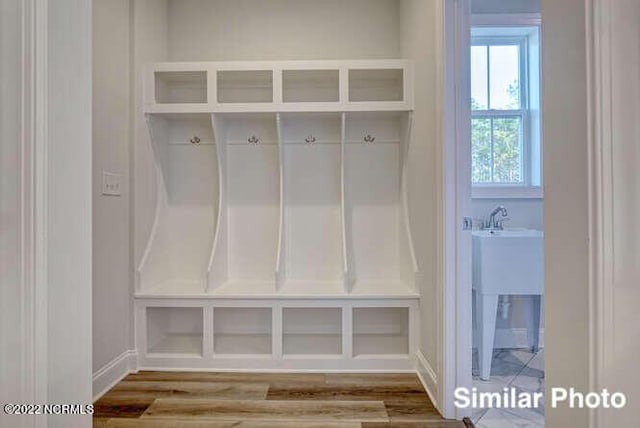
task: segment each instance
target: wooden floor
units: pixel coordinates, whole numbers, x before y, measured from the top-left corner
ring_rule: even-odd
[[[282,427],[321,428],[363,428],[386,427],[411,428],[464,428],[465,423],[443,420],[429,399],[416,375],[412,374],[291,374],[180,372],[146,372],[128,375],[94,404],[94,427],[123,428],[225,428],[229,427],[252,428]]]

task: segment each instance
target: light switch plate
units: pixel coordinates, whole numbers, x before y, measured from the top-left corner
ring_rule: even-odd
[[[102,189],[102,194],[110,196],[121,196],[121,175],[119,174],[103,172]]]

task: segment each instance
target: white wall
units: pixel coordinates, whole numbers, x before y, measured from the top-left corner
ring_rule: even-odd
[[[399,36],[398,0],[268,0],[169,0],[170,59],[176,61],[230,60],[343,59],[366,58],[396,58],[399,54]]]
[[[92,259],[91,236],[92,197],[91,178],[92,99],[91,92],[91,38],[92,9],[90,0],[55,0],[48,7],[48,92],[47,97],[48,151],[47,166],[48,170],[47,291],[48,344],[47,349],[48,403],[91,404],[91,343]],[[67,415],[63,416],[50,416],[48,426],[69,428],[90,426],[90,416]]]
[[[588,175],[587,69],[585,39],[585,2],[581,0],[542,0],[542,15],[544,36],[543,59],[543,112],[545,119],[543,137],[545,142],[562,142],[557,144],[546,143],[543,155],[545,184],[545,289],[546,305],[545,324],[552,327],[545,330],[545,372],[546,384],[556,387],[573,387],[581,391],[588,391],[589,367],[589,298],[588,280],[589,266],[588,241],[589,224]],[[548,427],[587,426],[587,411],[563,407],[554,409],[546,406],[546,423]]]
[[[132,156],[133,162],[131,175],[134,179],[132,197],[134,227],[133,270],[137,269],[146,246],[153,222],[155,212],[156,196],[155,169],[147,127],[142,112],[142,67],[149,62],[168,60],[168,0],[133,0],[133,39],[132,43],[133,55],[133,108],[132,115],[133,133]]]
[[[401,4],[401,40],[402,56],[413,60],[415,69],[415,99],[414,128],[410,151],[408,155],[409,163],[409,212],[414,240],[415,249],[420,269],[424,276],[420,291],[421,296],[420,349],[432,368],[436,370],[439,350],[437,344],[437,337],[439,325],[439,299],[436,286],[441,280],[438,276],[437,264],[439,259],[438,237],[436,230],[439,213],[438,199],[440,182],[438,176],[440,168],[438,157],[438,107],[437,103],[438,81],[438,20],[442,19],[440,9],[435,1],[403,0]]]
[[[93,231],[93,373],[132,347],[131,309],[130,201],[129,187],[130,147],[130,40],[130,0],[93,0]],[[101,193],[103,171],[120,174],[122,178],[122,196],[106,196]]]
[[[495,14],[506,13],[510,14],[517,13],[539,13],[541,6],[541,0],[472,0],[472,13],[477,14]]]

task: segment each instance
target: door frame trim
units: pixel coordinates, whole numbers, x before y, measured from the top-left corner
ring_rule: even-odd
[[[615,230],[613,209],[614,205],[614,159],[613,155],[614,133],[612,117],[614,89],[613,84],[613,31],[612,18],[614,5],[605,0],[585,0],[587,65],[589,177],[588,189],[589,201],[589,375],[589,389],[595,392],[606,385],[606,369],[614,360],[612,353],[614,349],[610,332],[615,332],[614,313],[614,244]],[[598,409],[590,409],[589,414],[589,427],[605,426],[604,412]]]
[[[48,130],[47,118],[48,58],[48,0],[23,0],[21,4],[21,54],[23,59],[20,65],[22,70],[21,95],[21,140],[20,191],[21,215],[20,222],[21,244],[21,299],[20,303],[22,322],[21,331],[22,337],[20,353],[23,357],[21,390],[24,402],[46,403],[48,394],[47,357],[48,352],[47,325],[47,309],[48,243],[47,238],[48,216]],[[20,418],[22,426],[37,427],[47,427],[47,418],[31,416]]]
[[[470,158],[470,130],[470,59],[468,53],[470,42],[471,12],[470,0],[443,0],[443,24],[441,46],[440,104],[444,107],[441,121],[442,147],[441,157],[443,168],[440,175],[442,182],[441,224],[439,228],[439,241],[443,260],[437,264],[442,271],[438,275],[443,286],[439,288],[439,311],[443,311],[438,317],[442,322],[438,339],[439,358],[438,363],[438,399],[443,417],[460,419],[470,416],[472,409],[457,409],[454,405],[454,390],[461,387],[472,389],[472,298],[471,275],[471,233],[462,229],[463,216],[470,216],[471,195]]]

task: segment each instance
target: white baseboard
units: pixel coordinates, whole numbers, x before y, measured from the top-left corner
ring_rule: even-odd
[[[511,329],[496,329],[494,343],[494,348],[505,348],[509,349],[524,348],[528,348],[527,332],[527,328],[515,328]],[[539,335],[539,347],[544,348],[544,328],[541,328]],[[476,335],[474,330],[473,348],[477,347]]]
[[[416,351],[416,371],[420,380],[436,409],[441,410],[437,401],[438,394],[437,385],[437,377],[436,373],[431,366],[420,350]]]
[[[109,362],[93,374],[93,399],[94,403],[98,399],[117,383],[130,373],[136,370],[136,364],[137,352],[133,350],[127,350]]]

